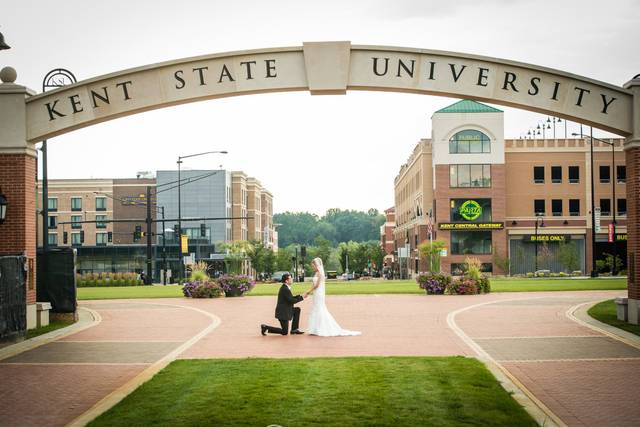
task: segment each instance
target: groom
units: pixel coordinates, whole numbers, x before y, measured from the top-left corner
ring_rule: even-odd
[[[275,312],[275,316],[280,322],[281,328],[261,324],[261,334],[266,335],[267,333],[287,335],[289,331],[289,321],[293,319],[291,327],[291,334],[304,334],[299,329],[299,321],[301,309],[293,305],[303,300],[306,296],[297,295],[293,296],[290,288],[292,281],[290,273],[285,273],[282,277],[283,284],[279,290],[277,304]]]

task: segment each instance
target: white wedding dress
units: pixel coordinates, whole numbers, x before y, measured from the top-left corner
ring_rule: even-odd
[[[313,291],[313,304],[311,313],[309,319],[307,333],[319,336],[352,336],[361,335],[361,332],[342,329],[327,309],[325,302],[325,284],[324,275],[320,274],[316,274],[313,279],[314,286],[320,281],[319,286]]]

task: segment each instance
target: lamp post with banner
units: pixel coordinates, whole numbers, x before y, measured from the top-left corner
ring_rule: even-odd
[[[48,241],[48,185],[47,150],[47,139],[43,140],[41,149],[42,153],[42,168],[43,172],[42,183],[42,198],[43,204],[42,211],[43,225],[42,229],[43,233],[43,252],[47,252],[49,248]],[[48,89],[61,87],[76,83],[77,81],[74,75],[68,70],[61,68],[56,68],[47,73],[43,79],[42,88],[43,93]]]

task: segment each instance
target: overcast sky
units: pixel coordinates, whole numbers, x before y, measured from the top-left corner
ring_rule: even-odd
[[[640,72],[640,2],[636,0],[534,0],[447,0],[443,1],[411,0],[362,1],[336,0],[304,1],[207,1],[67,0],[60,2],[18,0],[2,2],[0,17],[0,29],[11,49],[0,52],[0,67],[11,65],[18,71],[18,83],[40,92],[44,75],[53,68],[68,68],[81,80],[134,67],[186,57],[237,50],[300,45],[305,41],[349,40],[354,44],[385,45],[464,52],[519,61],[567,71],[619,86]],[[138,171],[176,168],[177,156],[212,150],[229,150],[226,156],[206,156],[185,160],[184,168],[222,168],[243,171],[257,178],[274,194],[274,211],[308,211],[320,214],[331,208],[366,210],[373,207],[382,210],[393,205],[393,179],[419,139],[431,137],[431,113],[457,100],[423,95],[374,92],[352,92],[342,96],[311,96],[307,91],[238,97],[206,101],[148,112],[104,123],[53,138],[49,144],[49,178],[109,178],[134,177]],[[517,137],[547,116],[497,106],[505,111],[505,138]],[[570,124],[569,133],[578,125]]]

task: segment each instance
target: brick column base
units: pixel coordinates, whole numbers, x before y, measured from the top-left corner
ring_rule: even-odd
[[[627,242],[628,264],[628,306],[629,322],[635,324],[640,324],[640,222],[640,147],[633,147],[625,151],[626,155],[627,184],[627,230],[628,238]]]
[[[32,326],[31,321],[35,322],[36,284],[35,278],[36,242],[36,171],[37,163],[35,158],[27,154],[7,154],[0,152],[0,187],[7,200],[8,205],[5,223],[0,225],[0,255],[26,255],[28,271],[27,284],[27,302],[28,327]]]

